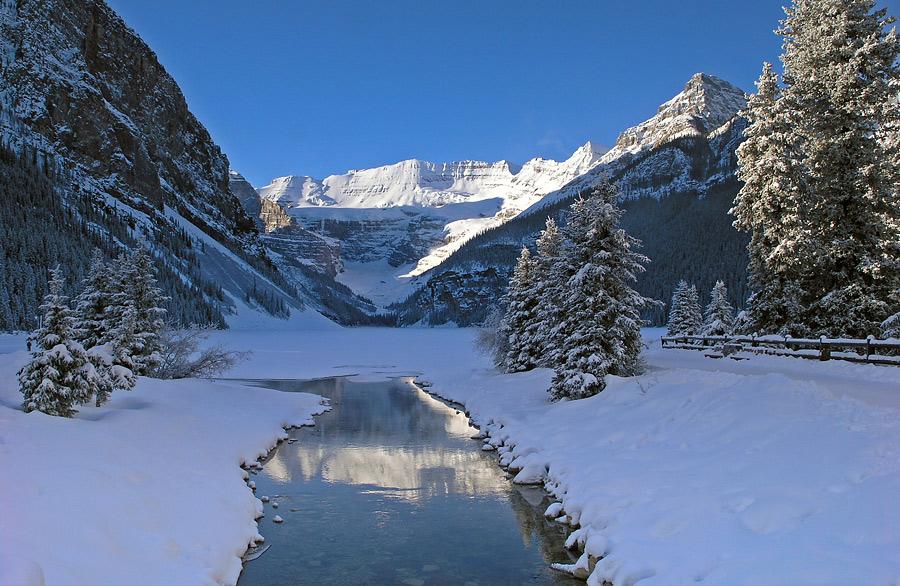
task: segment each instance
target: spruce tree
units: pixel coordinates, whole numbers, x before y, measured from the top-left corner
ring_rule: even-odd
[[[51,271],[49,290],[41,307],[43,318],[41,327],[28,338],[32,345],[31,360],[18,373],[20,388],[24,397],[23,406],[26,412],[37,410],[51,415],[71,417],[78,411],[74,407],[89,402],[94,393],[97,380],[97,374],[81,344],[74,339],[75,321],[72,311],[68,306],[68,298],[61,293],[64,283],[61,270],[57,267]]]
[[[100,250],[95,250],[92,257],[88,273],[82,283],[82,291],[77,295],[75,311],[78,327],[76,333],[77,338],[87,350],[98,344],[103,337],[108,326],[106,314],[113,302],[113,279],[110,268],[104,260]]]
[[[639,294],[629,285],[643,269],[648,259],[634,250],[641,244],[618,227],[622,212],[616,205],[619,195],[617,186],[605,178],[593,190],[590,199],[578,199],[568,212],[566,225],[562,230],[563,244],[561,257],[554,272],[562,284],[558,322],[553,329],[552,342],[556,351],[555,375],[550,392],[553,399],[587,397],[601,392],[606,386],[605,375],[630,376],[635,372],[642,347],[640,310],[653,302]]]
[[[896,97],[900,43],[896,31],[884,32],[892,20],[870,0],[795,0],[778,32],[784,39],[784,73],[781,97],[765,98],[761,79],[759,103],[772,102],[770,114],[763,117],[751,102],[750,145],[739,156],[745,187],[735,204],[736,227],[753,232],[750,271],[755,293],[750,303],[752,323],[764,333],[861,337],[878,331],[883,321],[897,310],[896,290],[900,279],[900,204],[897,174],[897,147],[898,112]],[[760,167],[770,164],[776,172],[767,180]]]
[[[535,323],[527,332],[531,342],[540,349],[540,358],[537,364],[542,367],[554,367],[557,361],[557,349],[552,343],[554,326],[560,322],[562,283],[556,272],[560,264],[563,245],[563,237],[555,220],[551,217],[547,217],[544,228],[536,242],[537,258],[533,270],[534,274],[532,292],[538,300]]]
[[[161,306],[166,299],[157,286],[152,258],[145,247],[141,246],[127,255],[120,255],[114,266],[116,279],[113,285],[113,301],[106,314],[105,335],[101,343],[113,343],[114,364],[131,371],[136,376],[149,374],[162,360],[160,349],[160,334],[164,327],[163,316],[165,311]]]
[[[711,300],[705,311],[704,315],[703,334],[711,336],[721,336],[730,334],[735,320],[734,309],[727,299],[727,289],[725,285],[722,281],[717,281],[710,294]]]
[[[524,246],[509,284],[507,292],[502,301],[506,311],[501,321],[500,330],[507,343],[506,352],[499,367],[506,372],[516,372],[525,371],[535,368],[541,360],[541,345],[537,339],[539,291],[535,286],[537,261],[532,258],[529,249]]]
[[[700,308],[698,292],[695,285],[688,285],[685,280],[680,280],[673,294],[670,311],[667,332],[669,336],[688,335],[699,335],[702,330],[703,320]]]
[[[803,155],[796,149],[794,122],[777,110],[781,93],[777,78],[770,63],[766,63],[761,78],[757,83],[758,93],[749,97],[747,110],[741,113],[751,122],[744,132],[746,139],[737,149],[739,167],[736,175],[744,183],[735,200],[731,213],[737,217],[733,224],[737,229],[750,232],[748,278],[753,294],[749,302],[749,309],[740,327],[747,333],[762,331],[770,333],[786,333],[800,318],[799,277],[794,259],[798,253],[793,235],[800,230],[801,197],[805,190],[805,174],[801,160]]]

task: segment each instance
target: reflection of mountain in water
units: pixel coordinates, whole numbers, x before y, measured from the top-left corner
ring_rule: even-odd
[[[502,476],[491,466],[484,466],[485,455],[473,447],[468,438],[474,432],[463,415],[456,414],[453,409],[433,399],[412,384],[398,381],[361,385],[342,379],[328,379],[316,381],[278,381],[267,385],[282,390],[309,392],[329,397],[333,410],[316,418],[316,427],[295,432],[299,441],[293,444],[282,444],[265,464],[265,472],[275,480],[284,483],[301,478],[307,481],[318,477],[327,482],[370,486],[389,490],[405,500],[418,500],[434,494],[453,494],[482,495],[509,490]]]

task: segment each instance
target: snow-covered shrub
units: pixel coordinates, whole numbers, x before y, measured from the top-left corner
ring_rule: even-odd
[[[200,350],[200,342],[207,337],[206,331],[198,328],[179,329],[165,329],[160,333],[161,361],[148,375],[154,378],[167,379],[196,378],[212,378],[223,373],[249,357],[249,352],[228,351],[222,342]]]

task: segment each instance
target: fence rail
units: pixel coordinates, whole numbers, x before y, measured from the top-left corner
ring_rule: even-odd
[[[879,340],[872,337],[865,339],[834,339],[823,337],[816,339],[797,338],[777,336],[709,336],[677,335],[679,336],[661,336],[662,347],[673,349],[689,349],[706,351],[706,355],[713,358],[727,356],[739,359],[745,357],[740,355],[748,353],[791,356],[825,361],[834,359],[855,362],[900,366],[900,340]]]

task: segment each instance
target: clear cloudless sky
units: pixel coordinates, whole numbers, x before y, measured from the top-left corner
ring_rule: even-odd
[[[107,0],[108,4],[146,41],[185,93],[188,105],[228,156],[232,167],[258,187],[288,173],[319,177],[416,158],[437,162],[505,159],[520,164],[536,156],[563,160],[588,139],[611,147],[621,131],[653,116],[658,106],[681,91],[692,74],[702,71],[725,79],[751,93],[766,60],[780,66],[781,38],[774,34],[787,0],[260,0]],[[877,7],[900,17],[900,0],[878,0]]]

